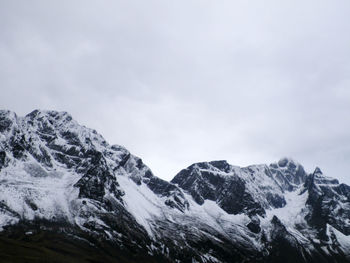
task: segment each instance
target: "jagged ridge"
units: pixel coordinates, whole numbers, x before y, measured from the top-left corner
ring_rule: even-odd
[[[80,125],[66,112],[44,111],[36,110],[24,117],[18,117],[14,112],[0,111],[0,225],[6,238],[20,226],[31,235],[36,235],[42,231],[58,233],[96,244],[103,242],[123,253],[137,255],[159,262],[237,262],[245,261],[264,262],[341,262],[349,261],[350,245],[349,203],[350,187],[324,175],[318,167],[313,174],[308,174],[301,165],[290,159],[284,158],[272,165],[254,165],[243,168],[231,165],[224,161],[214,161],[194,164],[181,171],[169,182],[156,177],[140,158],[133,155],[123,147],[109,144],[95,131]]]

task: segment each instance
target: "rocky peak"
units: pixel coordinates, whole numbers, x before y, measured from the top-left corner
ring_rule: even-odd
[[[314,176],[314,182],[319,185],[338,185],[339,183],[340,182],[336,179],[331,177],[325,176],[322,172],[320,168],[316,167],[316,168],[313,174]]]
[[[72,116],[67,112],[63,111],[42,110],[37,109],[30,113],[25,116],[25,119],[33,121],[38,121],[40,122],[44,120],[48,120],[52,125],[58,125],[62,122],[69,122],[73,120]]]
[[[309,224],[318,229],[319,237],[321,239],[327,241],[329,237],[326,233],[327,229],[327,224],[331,225],[337,229],[340,229],[343,233],[350,234],[350,226],[347,222],[350,217],[349,205],[350,203],[349,186],[343,184],[339,184],[338,180],[324,175],[320,168],[316,167],[313,173],[309,175],[305,183],[305,188],[308,192],[308,198],[306,202],[309,208],[309,212],[305,217]]]
[[[110,203],[111,196],[123,204],[124,191],[120,187],[117,176],[126,176],[138,185],[144,184],[158,195],[166,197],[164,201],[168,206],[184,211],[189,205],[179,188],[154,176],[149,168],[138,157],[134,156],[122,146],[108,144],[103,137],[94,130],[85,127],[76,122],[69,113],[55,111],[35,110],[24,117],[18,117],[13,113],[6,111],[0,112],[0,124],[6,132],[6,137],[0,145],[0,170],[10,162],[17,163],[28,162],[30,167],[37,167],[36,170],[46,170],[50,172],[62,168],[67,169],[81,176],[73,185],[79,189],[79,198],[86,198],[101,202],[104,206]]]
[[[177,185],[190,194],[197,203],[201,205],[207,200],[215,201],[223,209],[230,214],[247,213],[252,216],[257,215],[264,216],[266,208],[273,207],[283,207],[286,203],[283,197],[282,189],[280,187],[271,176],[271,173],[266,165],[260,165],[250,166],[242,168],[237,166],[233,166],[222,160],[217,161],[198,163],[192,165],[178,173],[171,182]]]
[[[66,112],[36,110],[22,118],[9,111],[0,111],[0,227],[29,222],[27,229],[38,222],[40,232],[42,221],[48,222],[46,226],[57,224],[64,233],[69,233],[69,238],[87,239],[99,248],[102,242],[110,242],[117,247],[130,250],[130,254],[141,253],[151,256],[158,262],[305,262],[309,258],[313,262],[332,262],[334,253],[338,253],[342,262],[345,249],[350,247],[350,239],[345,235],[350,235],[350,187],[324,175],[318,167],[312,174],[307,174],[301,165],[289,158],[284,158],[270,165],[253,165],[246,167],[233,166],[224,160],[196,163],[179,172],[170,183],[156,177],[140,158],[133,155],[122,146],[110,145],[95,131],[80,125]]]
[[[322,176],[323,174],[323,173],[319,167],[316,167],[313,173],[315,176]]]
[[[292,191],[299,187],[300,185],[304,184],[307,177],[307,174],[304,169],[303,166],[296,162],[290,158],[282,158],[276,163],[270,164],[269,168],[273,176],[283,189],[284,190],[288,191]]]
[[[14,123],[16,123],[17,117],[17,115],[13,112],[6,110],[0,110],[0,133],[4,134],[9,131]]]

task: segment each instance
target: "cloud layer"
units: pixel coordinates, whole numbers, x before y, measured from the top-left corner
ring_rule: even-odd
[[[193,162],[226,158],[232,164],[242,165],[273,162],[284,156],[289,156],[304,164],[310,172],[318,165],[329,175],[350,183],[350,36],[350,1],[168,1],[23,1],[0,1],[0,107],[12,109],[22,116],[36,108],[67,110],[81,123],[98,130],[109,142],[123,145],[136,154],[142,157],[158,176],[169,180],[180,170]]]

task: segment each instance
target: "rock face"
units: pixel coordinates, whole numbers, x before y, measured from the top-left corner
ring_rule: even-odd
[[[138,158],[121,146],[109,144],[95,131],[80,125],[66,112],[44,111],[36,110],[24,117],[18,117],[14,112],[0,111],[0,242],[10,240],[18,242],[36,242],[44,237],[51,247],[57,246],[57,240],[67,240],[70,247],[55,248],[55,254],[75,246],[74,251],[85,249],[84,255],[98,255],[100,257],[77,262],[320,262],[350,262],[350,187],[324,175],[318,167],[309,175],[301,165],[290,159],[284,158],[270,165],[254,165],[242,168],[220,161],[196,163],[179,172],[170,183],[153,175],[152,171]]]
[[[259,215],[264,217],[266,208],[280,208],[285,206],[286,202],[283,195],[283,188],[275,180],[269,169],[266,165],[261,165],[251,166],[244,168],[237,167],[230,165],[225,161],[215,161],[207,163],[199,163],[192,165],[175,176],[171,182],[190,193],[194,200],[201,206],[207,199],[215,202],[224,210],[229,214],[237,214],[244,213],[250,216]]]

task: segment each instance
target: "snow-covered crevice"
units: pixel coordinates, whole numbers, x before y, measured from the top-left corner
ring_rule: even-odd
[[[262,218],[263,221],[269,221],[274,217],[272,216],[277,216],[286,227],[294,228],[296,224],[301,224],[305,223],[304,215],[305,216],[304,210],[306,209],[306,203],[308,196],[308,192],[306,191],[302,193],[302,187],[292,192],[286,192],[284,196],[285,196],[286,204],[283,208],[267,209],[266,212],[266,218]]]
[[[305,219],[308,210],[307,209],[306,202],[308,198],[308,192],[304,191],[303,187],[300,187],[294,191],[290,192],[285,192],[286,205],[282,208],[268,209],[266,211],[266,217],[264,218],[260,217],[261,222],[261,226],[269,238],[270,232],[273,228],[272,223],[274,217],[277,217],[280,221],[285,227],[289,234],[291,234],[301,244],[303,244],[308,247],[311,246],[310,242],[310,238],[314,237],[313,231],[308,230],[309,227]]]

